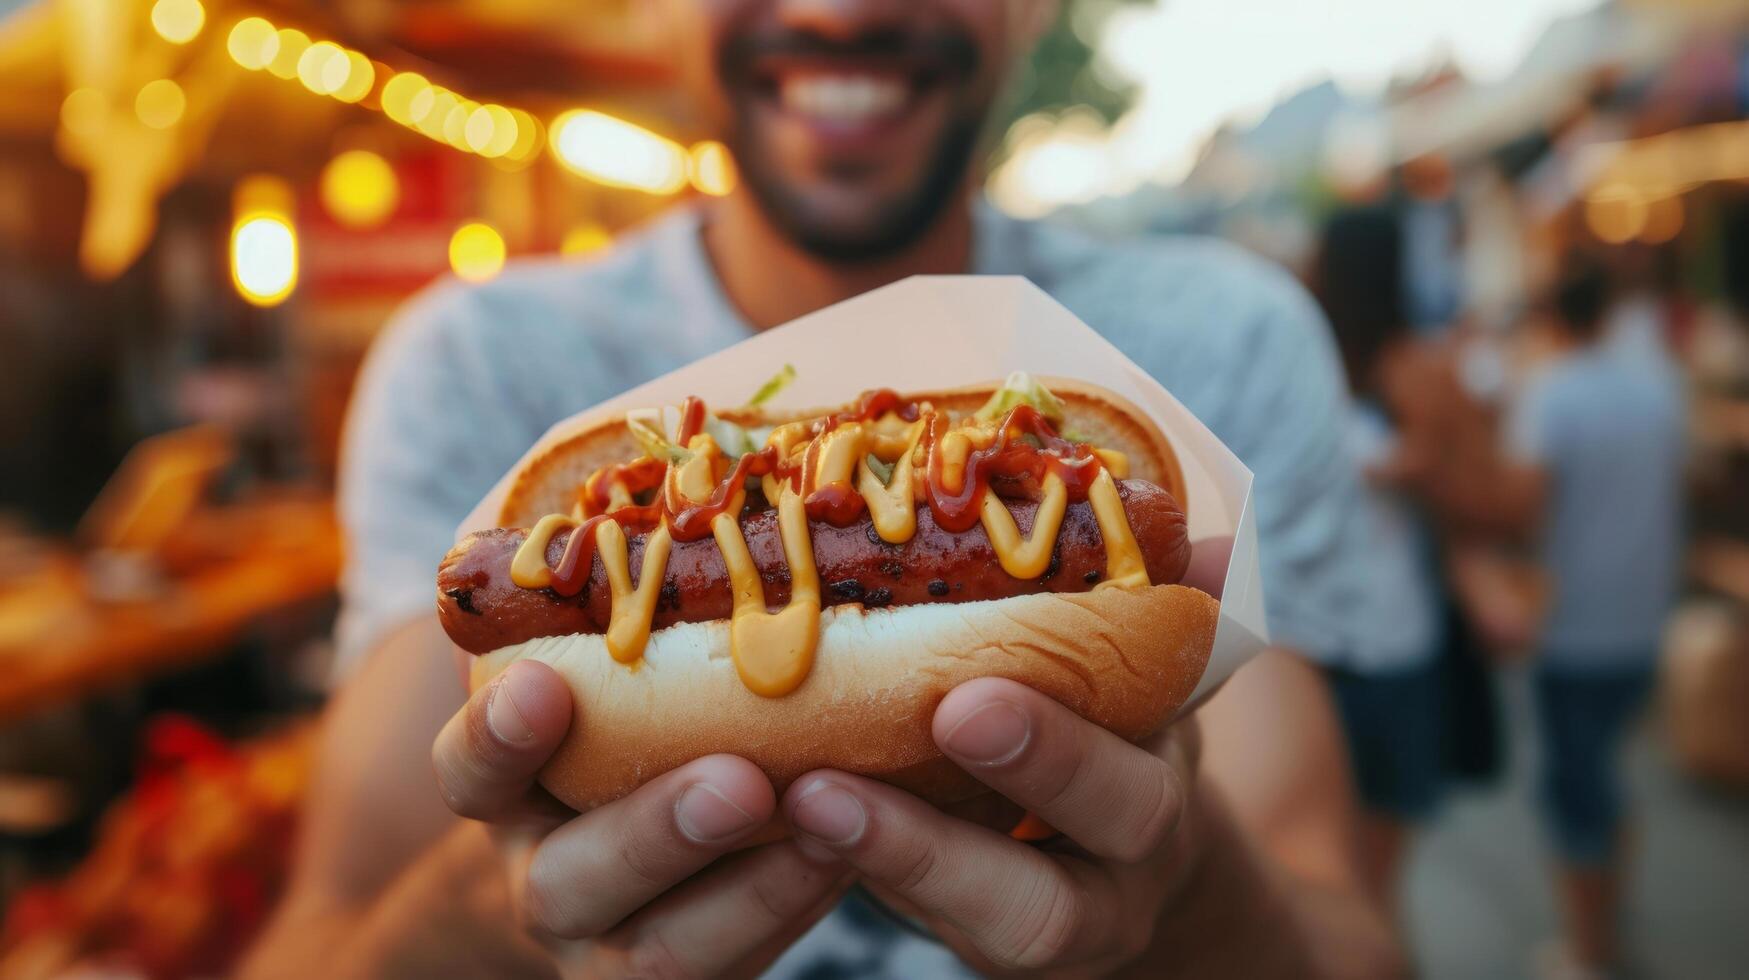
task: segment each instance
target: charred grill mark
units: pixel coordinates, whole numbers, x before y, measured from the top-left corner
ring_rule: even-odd
[[[902,578],[904,571],[904,567],[899,561],[886,561],[880,567],[880,571],[887,576],[896,580]]]
[[[937,578],[930,581],[927,585],[927,590],[930,595],[934,597],[941,597],[946,595],[949,590],[949,585],[945,580]]]
[[[828,587],[832,595],[841,602],[854,602],[863,600],[867,592],[864,585],[857,579],[846,579],[830,583]],[[887,591],[882,588],[875,591]]]
[[[869,608],[883,608],[892,602],[892,593],[887,587],[878,587],[868,592],[863,601],[864,605]]]

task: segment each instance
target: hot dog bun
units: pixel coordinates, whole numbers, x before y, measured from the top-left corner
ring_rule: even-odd
[[[942,697],[957,684],[982,676],[1003,676],[1031,686],[1122,737],[1137,740],[1151,733],[1191,696],[1208,659],[1218,616],[1218,603],[1201,590],[1161,584],[1144,590],[1110,590],[1072,595],[1042,594],[975,603],[910,606],[865,612],[853,606],[825,610],[813,669],[802,687],[781,699],[756,696],[739,680],[728,653],[728,620],[679,624],[655,633],[636,671],[612,661],[601,636],[581,634],[534,640],[473,658],[471,681],[475,690],[519,658],[549,663],[570,684],[577,712],[565,741],[540,778],[559,800],[581,810],[619,798],[651,778],[703,755],[723,752],[744,756],[764,770],[780,791],[799,775],[823,767],[871,775],[943,804],[975,795],[979,784],[940,755],[931,738],[931,716]]]
[[[657,775],[704,755],[727,751],[758,764],[780,790],[812,768],[835,768],[883,779],[941,805],[976,795],[980,785],[941,756],[930,735],[931,716],[943,695],[965,680],[1002,676],[1027,684],[1127,739],[1141,739],[1164,723],[1192,695],[1210,655],[1219,613],[1219,602],[1199,590],[1171,583],[1070,594],[1034,594],[980,602],[925,604],[870,610],[852,604],[823,610],[818,645],[807,680],[783,697],[760,697],[743,684],[730,657],[729,620],[681,623],[653,632],[640,662],[630,668],[612,659],[600,634],[575,634],[531,640],[476,656],[469,683],[476,690],[518,659],[536,659],[551,665],[570,685],[577,708],[571,730],[540,778],[543,785],[565,804],[583,810],[617,799]],[[524,527],[569,507],[579,484],[598,466],[635,457],[640,451],[622,422],[608,422],[547,449],[516,474],[499,516],[501,527]],[[1184,501],[1183,473],[1168,441],[1147,416],[1116,395],[1085,383],[1042,379],[1066,406],[1069,424],[1080,437],[1128,456],[1131,476],[1156,483]],[[920,396],[955,415],[976,410],[997,386],[991,384]],[[824,414],[818,411],[778,415],[723,411],[718,415],[744,425],[772,424]]]

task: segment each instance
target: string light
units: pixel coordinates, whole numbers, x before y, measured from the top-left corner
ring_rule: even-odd
[[[320,41],[312,44],[304,50],[298,61],[296,71],[298,78],[307,89],[316,94],[330,94],[345,82],[348,66],[344,51],[337,45],[327,41]]]
[[[154,129],[167,129],[176,125],[181,119],[186,109],[186,97],[180,86],[171,79],[158,79],[144,85],[136,95],[135,114],[143,124]]]
[[[199,34],[205,22],[205,11],[199,0],[157,0],[150,13],[150,20],[155,31],[166,40],[176,44],[186,44]]]
[[[412,72],[400,72],[388,79],[381,92],[380,101],[383,112],[393,121],[406,127],[413,124],[412,104],[415,98],[430,89],[430,84],[422,75]]]
[[[277,31],[277,51],[266,67],[269,72],[281,79],[288,80],[298,77],[300,64],[304,55],[311,45],[310,38],[300,30],[287,28]]]
[[[556,157],[570,170],[607,185],[638,189],[654,194],[674,194],[685,188],[689,180],[703,193],[725,194],[734,186],[734,170],[726,150],[714,142],[699,143],[691,152],[671,140],[636,125],[593,110],[573,110],[555,119],[550,130],[526,110],[473,100],[429,81],[419,73],[394,71],[332,41],[314,40],[298,29],[278,27],[260,16],[237,20],[227,37],[227,50],[237,65],[252,71],[265,70],[279,78],[298,81],[309,91],[349,103],[365,102],[382,76],[378,105],[387,118],[437,141],[493,161],[501,169],[516,170],[531,164],[543,146],[551,145]],[[195,2],[199,0],[160,0],[164,3]]]
[[[232,59],[240,66],[252,71],[257,71],[265,68],[274,61],[279,51],[280,41],[277,31],[271,23],[261,17],[248,17],[237,22],[228,37],[227,48]]]
[[[695,143],[688,153],[688,174],[692,186],[702,193],[714,196],[726,195],[733,190],[736,178],[733,162],[728,150],[722,143],[712,140]]]
[[[458,277],[471,282],[480,282],[492,279],[499,273],[505,264],[507,249],[501,234],[491,226],[479,221],[461,225],[453,235],[449,247],[449,256],[452,269]]]
[[[367,96],[375,84],[376,71],[370,60],[358,51],[348,49],[345,53],[347,68],[344,81],[334,86],[330,93],[337,100],[347,103],[357,103]]]
[[[354,228],[367,228],[379,225],[391,215],[399,201],[399,182],[391,165],[378,154],[365,150],[350,150],[335,157],[322,171],[319,190],[324,207],[342,224]]]
[[[655,194],[672,194],[683,188],[687,181],[687,154],[678,144],[633,124],[593,110],[572,110],[555,119],[550,131],[551,144],[556,157],[568,168],[601,183],[640,190]]]

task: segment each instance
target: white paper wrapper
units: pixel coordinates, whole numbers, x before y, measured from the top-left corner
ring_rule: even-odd
[[[1033,284],[1021,277],[912,277],[771,329],[555,424],[524,456],[523,462],[574,433],[630,409],[675,405],[691,394],[703,398],[707,405],[736,405],[745,400],[753,388],[789,363],[797,368],[797,379],[768,405],[807,408],[843,404],[865,389],[889,387],[902,391],[928,391],[999,379],[1014,371],[1081,379],[1106,387],[1145,410],[1172,441],[1185,474],[1191,539],[1232,536],[1234,543],[1225,580],[1219,623],[1211,658],[1190,704],[1194,704],[1268,643],[1251,500],[1252,474],[1201,422],[1144,371]],[[458,528],[457,536],[492,525],[511,481],[508,473]]]

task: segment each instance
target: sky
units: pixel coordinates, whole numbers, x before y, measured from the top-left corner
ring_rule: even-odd
[[[1414,74],[1448,55],[1472,78],[1487,82],[1509,75],[1552,20],[1598,6],[1600,0],[1158,0],[1153,5],[1116,7],[1096,42],[1102,69],[1136,81],[1140,89],[1138,104],[1107,134],[1077,119],[1060,131],[1035,133],[1014,161],[1017,173],[1006,176],[1010,195],[1081,200],[1096,192],[1122,192],[1149,178],[1170,184],[1187,173],[1203,141],[1225,120],[1254,121],[1279,101],[1327,77],[1356,92],[1377,92],[1396,75]]]

